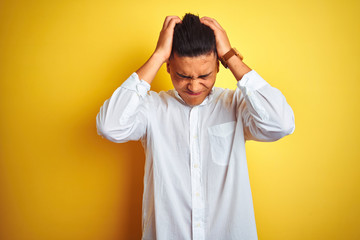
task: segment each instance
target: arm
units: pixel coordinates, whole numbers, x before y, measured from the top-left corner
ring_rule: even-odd
[[[275,141],[289,134],[293,133],[295,128],[294,119],[294,114],[291,108],[287,103],[285,98],[279,90],[271,86],[254,71],[247,66],[240,58],[233,56],[227,62],[229,67],[237,81],[238,90],[237,88],[238,115],[243,120],[245,140],[268,141]],[[231,48],[229,40],[225,31],[216,20],[208,17],[201,18],[202,23],[213,29],[216,39],[216,43],[218,56],[222,56],[228,52]]]
[[[224,56],[231,48],[230,42],[225,31],[216,20],[208,17],[203,17],[200,19],[202,23],[210,27],[214,32],[216,39],[216,44],[218,56]],[[232,56],[227,62],[227,64],[237,81],[241,80],[244,75],[252,70],[252,69],[247,66],[240,58]]]
[[[143,80],[140,80],[137,74],[133,73],[120,87],[116,89],[110,98],[106,100],[97,115],[96,119],[97,133],[102,136],[111,141],[119,143],[126,142],[132,140],[138,140],[145,135],[147,122],[146,112],[146,108],[143,103],[149,89],[150,89],[150,85]]]
[[[172,47],[174,28],[176,24],[181,22],[180,18],[176,16],[167,16],[164,22],[163,27],[161,31],[155,51],[146,63],[136,71],[140,78],[151,84],[156,74],[162,65],[164,63],[165,63],[170,56]]]
[[[147,123],[146,106],[144,103],[152,81],[163,63],[168,59],[171,53],[173,31],[176,23],[181,22],[180,18],[176,16],[167,16],[164,22],[155,51],[145,64],[142,66],[127,79],[113,94],[109,99],[105,101],[96,118],[97,130],[98,134],[101,135],[111,141],[120,143],[132,140],[138,140],[145,135]]]
[[[236,95],[238,99],[238,112],[243,122],[245,139],[266,142],[275,141],[285,136],[293,133],[295,129],[294,116],[293,111],[287,102],[283,94],[277,89],[273,87],[268,83],[256,72],[254,70],[244,75],[241,81],[238,81],[237,85],[238,87]]]

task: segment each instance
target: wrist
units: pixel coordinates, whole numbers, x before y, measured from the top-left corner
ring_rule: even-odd
[[[241,80],[244,75],[252,70],[249,66],[248,66],[238,57],[231,57],[227,62],[229,70],[230,69],[237,81]]]
[[[243,57],[240,53],[236,48],[230,48],[230,50],[229,50],[223,55],[219,56],[219,59],[222,64],[225,68],[228,68],[228,61],[235,56],[239,58],[242,62],[243,58]]]
[[[168,57],[163,54],[159,52],[155,51],[151,56],[150,58],[155,62],[160,64],[160,66],[168,60]]]
[[[140,67],[136,72],[138,74],[139,78],[151,84],[156,75],[158,71],[161,67],[164,62],[160,55],[153,53],[150,57],[145,63],[145,64]]]
[[[224,54],[225,55],[219,57],[219,59],[224,66],[225,68],[229,68],[235,77],[238,81],[242,79],[243,76],[247,73],[251,71],[251,67],[250,69],[243,61],[243,57],[239,51],[238,51],[234,48],[230,48],[230,50]]]
[[[229,46],[224,49],[219,50],[221,51],[218,50],[218,57],[221,58],[222,57],[232,49],[232,47],[230,46]]]

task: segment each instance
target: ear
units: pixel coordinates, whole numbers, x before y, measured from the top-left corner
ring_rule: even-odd
[[[170,75],[170,62],[169,58],[166,62],[167,70],[167,71]]]
[[[219,60],[217,60],[217,72],[219,72]]]

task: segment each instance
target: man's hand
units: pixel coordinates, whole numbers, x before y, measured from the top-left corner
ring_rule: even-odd
[[[136,72],[138,74],[139,78],[144,80],[150,84],[151,84],[162,64],[166,62],[169,58],[171,53],[172,47],[174,28],[176,24],[181,22],[181,19],[177,16],[167,16],[164,22],[163,27],[160,33],[156,48],[154,52],[144,65],[139,68]]]
[[[231,48],[230,42],[225,31],[216,20],[205,16],[200,19],[201,23],[205,24],[206,25],[211,28],[214,32],[216,40],[216,44],[218,56],[221,57],[228,52]]]
[[[154,54],[162,58],[163,62],[166,62],[170,56],[172,48],[172,47],[174,28],[176,24],[181,22],[181,19],[177,16],[167,16],[164,22],[163,27],[160,33],[160,34]]]
[[[230,42],[227,35],[225,31],[216,20],[209,17],[202,17],[200,20],[201,22],[211,28],[214,32],[216,40],[216,45],[217,49],[218,57],[223,57],[231,48]],[[228,59],[227,64],[237,81],[241,80],[243,76],[247,73],[251,71],[251,67],[250,69],[240,58],[236,57],[230,57],[232,58]]]

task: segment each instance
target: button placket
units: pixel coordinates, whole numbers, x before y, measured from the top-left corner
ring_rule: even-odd
[[[199,107],[196,106],[191,109],[189,121],[190,121],[190,150],[191,172],[192,198],[192,226],[194,239],[204,239],[204,216],[203,212],[204,210],[204,206],[202,192],[202,186],[201,167],[200,155],[199,132]]]

